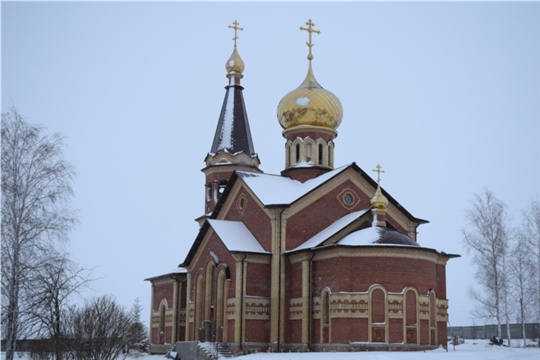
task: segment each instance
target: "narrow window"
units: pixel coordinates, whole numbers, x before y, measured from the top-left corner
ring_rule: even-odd
[[[220,198],[224,191],[227,185],[227,181],[224,181],[224,180],[220,182],[218,190],[218,199]]]
[[[318,163],[321,164],[323,163],[323,148],[322,144],[319,144],[318,149]]]
[[[323,324],[329,324],[329,312],[330,308],[329,299],[329,292],[325,292],[323,295]]]
[[[332,167],[333,166],[332,155],[332,148],[330,144],[328,147],[328,166]]]
[[[206,200],[208,203],[211,199],[211,191],[212,193],[211,183],[209,183],[208,185],[207,183],[206,190]]]
[[[165,305],[161,305],[159,311],[159,341],[160,345],[165,343],[165,314],[166,308],[165,310]]]
[[[309,143],[307,145],[307,157],[306,161],[309,162],[313,161],[312,160],[312,145],[313,144]]]
[[[300,159],[300,146],[298,143],[296,146],[296,163],[298,163]]]

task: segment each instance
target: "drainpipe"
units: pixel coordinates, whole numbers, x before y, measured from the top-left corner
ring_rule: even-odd
[[[281,277],[282,265],[282,215],[285,209],[283,207],[279,215],[279,260],[278,295],[279,302],[278,309],[279,307],[278,319],[278,336],[277,347],[280,351],[281,341],[281,314],[284,309],[281,309],[281,291],[282,285],[281,287],[282,281]]]
[[[313,297],[312,284],[312,261],[315,255],[315,254],[314,250],[313,253],[309,261],[309,276],[308,283],[309,289],[308,302],[309,300],[308,307],[308,348],[310,352],[312,349],[312,310]]]
[[[243,352],[244,348],[245,328],[244,323],[245,319],[243,318],[245,317],[244,312],[244,301],[245,303],[244,297],[245,279],[244,275],[245,271],[245,260],[247,257],[247,253],[242,260],[241,273],[242,278],[241,287],[240,292],[241,290],[240,305],[240,313],[241,317],[240,321],[241,331],[240,337],[241,335],[240,344],[240,348]]]

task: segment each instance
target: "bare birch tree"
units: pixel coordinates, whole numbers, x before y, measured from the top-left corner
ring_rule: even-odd
[[[496,319],[498,335],[501,338],[501,324],[504,316],[505,290],[504,261],[508,248],[507,220],[506,205],[494,196],[490,190],[485,189],[483,193],[475,195],[470,207],[466,213],[467,225],[462,230],[464,244],[468,252],[473,253],[473,262],[477,267],[475,275],[478,287],[469,288],[469,294],[478,303],[473,314],[477,318],[490,319]]]
[[[59,134],[45,135],[42,127],[30,124],[13,108],[2,114],[1,186],[2,192],[1,256],[2,264],[2,330],[6,343],[6,360],[13,360],[16,341],[24,330],[22,318],[29,315],[25,304],[25,294],[44,261],[50,249],[59,241],[65,241],[77,218],[76,213],[70,207],[70,201],[73,194],[71,184],[74,177],[74,169],[63,157],[62,151],[64,146],[63,138]]]
[[[533,309],[536,309],[536,322],[540,322],[540,198],[533,199],[528,207],[528,208],[523,211],[523,220],[522,231],[523,235],[529,243],[531,252],[533,259],[532,271],[534,272],[532,279],[534,279],[531,291],[534,294],[532,302]],[[540,336],[537,343],[540,348]]]
[[[523,218],[524,222],[522,228],[523,237],[525,236],[530,246],[533,258],[533,268],[534,274],[533,276],[535,280],[534,287],[532,290],[535,294],[533,303],[537,312],[535,321],[540,322],[540,198],[532,200],[528,208],[523,211]]]
[[[532,306],[535,302],[534,281],[535,272],[532,253],[528,239],[520,229],[515,230],[513,247],[509,258],[510,262],[510,270],[509,272],[512,284],[512,293],[515,303],[518,304],[517,318],[521,326],[521,334],[523,341],[523,347],[526,343],[525,323],[527,323],[527,319],[531,319],[531,315]]]

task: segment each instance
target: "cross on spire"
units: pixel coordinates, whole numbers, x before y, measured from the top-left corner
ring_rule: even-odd
[[[380,164],[377,164],[376,169],[371,170],[378,173],[377,178],[377,184],[380,185],[380,173],[384,173],[385,171],[381,168]]]
[[[308,25],[308,28],[300,27],[300,30],[308,31],[309,35],[309,41],[307,42],[306,43],[309,49],[309,54],[307,58],[310,61],[314,58],[312,54],[312,49],[311,49],[314,45],[314,43],[312,43],[312,33],[315,33],[320,34],[320,30],[314,30],[313,28],[314,24],[310,18],[309,21],[305,24]]]
[[[234,40],[234,45],[235,49],[237,47],[237,43],[236,40],[238,39],[237,32],[239,30],[243,30],[243,28],[238,27],[239,24],[237,20],[236,19],[233,23],[234,26],[229,25],[228,28],[230,28],[234,29],[234,33],[235,32],[233,40]]]

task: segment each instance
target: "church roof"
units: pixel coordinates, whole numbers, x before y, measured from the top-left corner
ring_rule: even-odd
[[[353,164],[349,164],[336,169],[309,180],[303,183],[285,176],[269,174],[261,174],[237,171],[237,174],[255,194],[265,206],[278,205],[289,205],[308,193],[334,177],[348,168]]]
[[[146,281],[151,281],[163,278],[170,278],[178,274],[185,274],[187,273],[187,269],[183,267],[178,267],[164,274],[158,275],[143,280]]]
[[[391,229],[374,226],[351,232],[332,245],[351,246],[378,245],[391,245],[421,247],[418,243],[406,235]],[[347,214],[330,225],[296,248],[287,252],[290,253],[308,249],[312,249],[318,247],[326,241],[361,217],[368,213],[372,209],[366,209]]]
[[[316,247],[359,218],[370,211],[370,209],[366,209],[347,214],[311,238],[301,245],[290,251],[293,252]]]
[[[376,188],[379,185],[354,162],[318,176],[303,183],[285,176],[260,173],[245,172],[237,171],[236,173],[254,193],[264,206],[289,205],[343,172],[351,168],[358,173]],[[382,194],[395,206],[409,218],[421,224],[430,223],[426,220],[417,218],[411,214],[385,190],[381,188]]]
[[[231,253],[239,252],[246,253],[255,253],[268,254],[251,232],[242,222],[238,221],[219,220],[213,219],[207,219],[204,223],[200,230],[198,235],[192,245],[183,263],[178,266],[183,267],[188,266],[191,262],[209,229],[212,228],[217,235]]]
[[[234,252],[265,253],[267,253],[250,231],[242,222],[238,221],[214,220],[208,220],[210,225],[228,249],[229,251]]]
[[[406,235],[399,232],[398,231],[380,227],[371,227],[353,232],[344,237],[339,242],[338,240],[337,245],[348,246],[377,245],[393,245],[406,246],[421,247],[418,243]]]
[[[251,156],[256,156],[253,144],[246,110],[242,92],[243,87],[239,85],[228,85],[226,88],[226,93],[222,107],[210,153],[215,154],[224,151],[233,154],[242,152]]]

